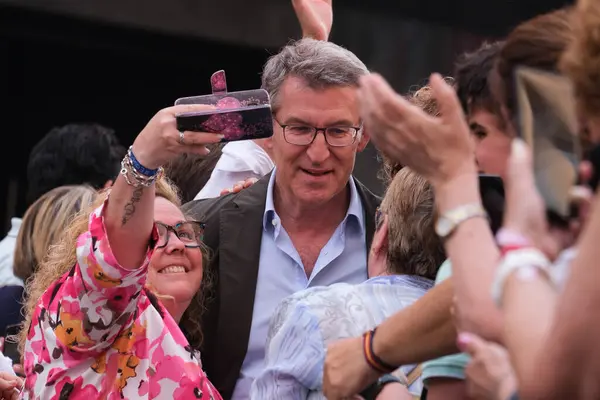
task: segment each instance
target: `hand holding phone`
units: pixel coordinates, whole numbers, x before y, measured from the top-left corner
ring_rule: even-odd
[[[570,216],[570,188],[577,183],[578,168],[582,155],[579,133],[578,120],[575,107],[575,100],[571,83],[567,78],[561,75],[526,67],[517,67],[515,74],[516,98],[518,107],[517,116],[517,129],[519,134],[532,150],[533,164],[536,186],[545,202],[551,222],[561,220],[566,221]]]
[[[227,93],[225,71],[218,71],[211,76],[212,95],[185,97],[176,100],[175,105],[184,104],[201,104],[214,105],[216,109],[207,112],[185,113],[177,116],[177,128],[181,131],[190,131],[216,133],[224,135],[222,142],[267,138],[273,136],[273,122],[269,94],[263,89]]]

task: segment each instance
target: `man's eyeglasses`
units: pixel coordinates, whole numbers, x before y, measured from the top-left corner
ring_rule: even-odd
[[[205,227],[204,223],[196,221],[185,221],[172,226],[160,222],[156,222],[159,237],[155,248],[162,248],[167,245],[170,237],[169,232],[173,232],[180,241],[184,243],[185,247],[192,248],[197,248],[201,246]]]
[[[319,132],[323,132],[327,145],[334,147],[343,147],[351,145],[355,142],[358,135],[362,127],[342,126],[334,126],[323,128],[319,128],[311,126],[299,124],[282,124],[275,119],[277,123],[283,130],[283,134],[285,141],[293,145],[306,146],[311,145]]]

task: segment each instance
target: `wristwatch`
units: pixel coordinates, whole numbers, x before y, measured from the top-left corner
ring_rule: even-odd
[[[435,227],[436,234],[442,239],[448,238],[456,229],[462,223],[472,218],[482,217],[488,219],[487,213],[480,203],[473,203],[460,206],[445,213],[439,216],[436,222]]]
[[[377,382],[371,385],[362,392],[360,394],[361,397],[366,400],[375,400],[380,393],[387,384],[394,383],[399,383],[405,386],[407,384],[397,377],[392,374],[386,374],[381,376]]]

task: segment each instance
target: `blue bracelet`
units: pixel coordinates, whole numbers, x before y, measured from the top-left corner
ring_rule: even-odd
[[[131,163],[135,170],[139,173],[148,177],[150,177],[155,176],[158,172],[160,168],[156,169],[151,169],[147,168],[140,163],[135,156],[132,150],[132,145],[128,150],[128,154],[131,160]]]

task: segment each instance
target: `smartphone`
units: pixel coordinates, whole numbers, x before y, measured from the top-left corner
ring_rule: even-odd
[[[600,143],[599,145],[594,146],[591,150],[586,158],[591,164],[593,169],[591,178],[586,184],[595,192],[599,186],[600,180]]]
[[[21,363],[21,359],[20,354],[18,348],[18,341],[17,336],[21,328],[21,324],[17,324],[13,325],[6,326],[6,333],[3,352],[4,355],[12,360],[13,364]]]
[[[503,183],[502,179],[498,175],[480,174],[479,177],[479,183],[480,195],[482,200],[482,204],[489,217],[491,230],[495,234],[502,227],[505,203],[505,197]]]
[[[209,112],[189,113],[180,114],[176,116],[177,128],[180,131],[186,131],[205,132],[222,134],[225,136],[220,142],[225,142],[266,138],[273,136],[273,124],[271,108],[267,106],[251,106],[243,108],[221,109]]]
[[[572,211],[569,196],[569,189],[577,183],[579,164],[582,158],[581,142],[579,136],[579,127],[572,85],[568,78],[558,74],[526,67],[518,67],[515,71],[516,102],[517,106],[516,121],[518,134],[531,147],[536,186],[545,202],[550,221],[565,222],[571,217]]]
[[[206,95],[180,98],[176,100],[175,105],[186,104],[201,104],[214,106],[215,110],[203,112],[185,113],[176,116],[178,131],[190,131],[216,133],[225,135],[221,142],[259,139],[271,137],[273,133],[273,121],[269,93],[263,89],[233,92],[227,92],[227,86],[225,72],[221,70],[214,73],[211,77],[212,94]]]

